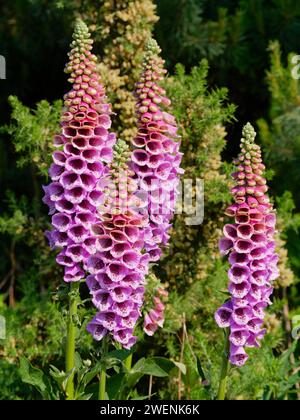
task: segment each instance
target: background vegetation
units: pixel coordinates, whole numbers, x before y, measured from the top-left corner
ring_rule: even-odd
[[[179,215],[175,220],[171,244],[159,266],[155,268],[156,276],[169,288],[170,294],[165,328],[151,338],[142,338],[137,347],[137,356],[164,354],[176,361],[185,363],[188,372],[174,374],[170,380],[155,379],[153,385],[154,398],[210,399],[215,396],[223,337],[213,320],[213,312],[224,299],[227,265],[220,257],[217,246],[224,218],[223,210],[230,199],[228,192],[232,157],[236,154],[242,125],[249,120],[256,124],[266,163],[269,169],[268,176],[279,217],[278,249],[280,254],[280,277],[277,283],[273,306],[269,310],[266,323],[269,332],[260,351],[254,350],[245,368],[232,370],[228,397],[232,399],[296,399],[299,394],[299,348],[291,336],[293,316],[300,315],[300,244],[299,240],[300,214],[300,83],[292,77],[292,56],[300,52],[300,3],[296,0],[218,0],[213,2],[206,0],[59,0],[14,0],[0,5],[0,54],[7,58],[7,80],[0,80],[0,314],[7,318],[7,339],[0,341],[0,399],[36,399],[39,395],[34,387],[22,384],[19,366],[24,357],[47,372],[50,365],[63,366],[62,341],[65,329],[65,291],[60,270],[57,266],[43,234],[49,222],[45,207],[41,202],[42,184],[46,183],[52,138],[57,129],[62,97],[68,87],[63,71],[75,17],[81,15],[89,25],[95,40],[95,52],[100,58],[99,70],[103,76],[109,97],[118,116],[114,127],[127,141],[134,133],[134,100],[131,93],[138,75],[144,44],[152,31],[160,44],[170,74],[166,85],[173,102],[173,110],[180,125],[186,177],[199,177],[205,180],[205,219],[201,226],[189,227]],[[85,324],[90,315],[83,306],[80,315],[81,329],[78,338],[83,360],[87,363],[97,348],[85,332]],[[142,378],[135,392],[143,395],[148,392],[148,381]]]

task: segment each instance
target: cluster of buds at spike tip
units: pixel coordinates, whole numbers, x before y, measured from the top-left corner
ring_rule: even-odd
[[[152,299],[153,305],[151,309],[145,314],[144,319],[144,332],[149,336],[153,336],[156,331],[157,331],[158,327],[163,328],[165,317],[165,302],[168,297],[168,292],[162,287],[157,287],[154,291]]]
[[[139,81],[136,86],[138,129],[137,136],[132,140],[133,148],[131,167],[135,173],[139,184],[139,194],[143,198],[144,206],[150,218],[150,223],[146,237],[146,247],[152,261],[157,261],[161,255],[160,245],[166,245],[169,238],[168,231],[171,226],[170,222],[174,213],[180,174],[184,171],[180,169],[182,155],[179,151],[180,144],[178,140],[175,118],[164,110],[170,105],[170,101],[166,96],[166,92],[160,85],[166,72],[164,68],[164,61],[159,57],[160,49],[156,42],[151,39],[148,43],[143,65],[143,71]]]
[[[114,160],[109,174],[103,181],[106,197],[99,213],[101,219],[91,227],[96,239],[98,251],[87,260],[86,270],[92,274],[87,277],[87,282],[92,298],[93,303],[99,312],[86,327],[96,340],[101,340],[105,335],[109,335],[124,347],[129,348],[137,341],[133,333],[137,321],[141,314],[141,308],[144,302],[145,282],[145,277],[148,272],[149,262],[149,254],[144,252],[144,242],[145,230],[149,223],[147,215],[142,215],[132,207],[137,204],[135,194],[137,186],[136,181],[132,180],[132,171],[127,167],[130,156],[127,143],[120,141],[115,146]],[[129,204],[125,204],[127,199]]]
[[[56,248],[63,248],[57,257],[57,262],[65,268],[64,280],[67,282],[78,281],[85,277],[84,265],[89,255],[95,252],[96,244],[94,236],[90,231],[90,227],[97,219],[97,208],[102,201],[104,196],[101,186],[100,180],[107,170],[106,164],[111,163],[113,146],[115,142],[115,135],[109,132],[111,125],[111,107],[106,101],[105,92],[96,70],[96,57],[91,53],[92,41],[86,25],[81,21],[77,21],[69,55],[69,62],[66,67],[66,72],[70,74],[69,82],[72,83],[72,90],[64,96],[64,108],[61,120],[61,134],[55,137],[54,142],[56,149],[53,154],[53,162],[49,170],[49,174],[52,181],[48,186],[44,187],[45,193],[43,201],[49,206],[53,229],[47,233],[51,246]]]
[[[236,161],[237,171],[232,175],[237,185],[231,190],[235,203],[226,210],[226,215],[234,218],[234,223],[224,225],[224,237],[220,241],[220,250],[223,255],[229,254],[229,261],[232,267],[228,270],[230,299],[215,314],[216,323],[222,328],[230,328],[230,362],[235,365],[242,366],[248,358],[245,347],[259,347],[259,340],[263,338],[265,331],[263,327],[265,307],[271,305],[270,296],[273,291],[273,282],[278,276],[278,257],[275,251],[275,243],[274,239],[276,216],[267,194],[268,187],[263,175],[265,168],[262,162],[260,147],[254,143],[256,134],[252,126],[248,123],[243,130],[243,137],[241,141],[241,153]]]

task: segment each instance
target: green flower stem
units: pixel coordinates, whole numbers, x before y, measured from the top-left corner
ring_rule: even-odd
[[[129,372],[131,370],[132,364],[132,358],[133,354],[130,354],[125,361],[125,365]]]
[[[76,329],[76,318],[79,299],[79,290],[80,282],[73,282],[70,284],[69,301],[69,311],[67,329],[66,352],[66,371],[67,373],[74,369],[75,363],[75,351]],[[74,400],[74,372],[72,372],[69,377],[67,382],[66,389],[66,400]]]
[[[98,399],[102,401],[107,399],[106,396],[106,377],[107,379],[106,370],[106,356],[108,352],[108,342],[106,337],[104,337],[102,341],[102,357],[103,363],[100,374],[99,383],[99,394]]]
[[[223,354],[221,370],[220,375],[219,390],[218,388],[217,400],[225,400],[227,383],[228,376],[229,370],[229,344],[230,346],[229,339],[229,331],[230,330],[226,329],[225,336],[225,345]]]
[[[100,374],[99,391],[99,400],[106,400],[106,371],[107,370],[103,369]]]

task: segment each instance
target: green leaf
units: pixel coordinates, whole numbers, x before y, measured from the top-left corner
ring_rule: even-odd
[[[140,373],[144,375],[150,375],[158,377],[165,377],[169,375],[168,372],[167,372],[156,363],[155,360],[142,358],[135,364],[132,370],[132,373]]]
[[[199,357],[197,355],[197,369],[198,373],[201,378],[203,382],[206,381],[206,377],[202,368],[201,362]]]
[[[72,374],[74,372],[75,368],[67,372],[61,371],[54,366],[52,365],[50,365],[50,374],[53,378],[61,387],[64,391],[65,391],[68,379]]]
[[[173,362],[176,367],[181,371],[183,375],[186,375],[186,368],[185,364],[178,362],[175,361]]]
[[[82,365],[82,360],[80,354],[77,352],[75,352],[75,370],[78,371],[81,369]]]
[[[94,382],[90,384],[89,384],[85,390],[85,393],[88,395],[92,395],[91,399],[93,400],[97,400],[99,391],[99,384],[98,382]]]
[[[114,350],[108,353],[107,356],[109,358],[113,358],[119,360],[119,361],[123,361],[127,359],[130,354],[132,354],[132,351],[124,349],[119,349],[121,350]]]
[[[60,385],[62,384],[66,377],[66,373],[63,371],[61,371],[54,366],[52,365],[50,365],[50,374],[56,382]]]
[[[263,393],[262,400],[270,400],[272,395],[272,392],[269,386],[267,385],[264,390]]]
[[[47,389],[47,387],[44,381],[44,375],[43,371],[37,368],[33,367],[30,363],[25,357],[21,357],[20,362],[19,373],[22,381],[35,387],[40,391],[43,396]]]
[[[151,361],[161,368],[164,371],[169,374],[171,370],[175,367],[175,362],[174,362],[167,358],[161,357],[152,357],[148,359],[147,360]]]
[[[169,374],[170,374],[172,369],[177,368],[185,375],[186,373],[186,366],[182,363],[171,360],[167,358],[161,357],[153,357],[149,359],[153,361],[154,361],[159,367]]]
[[[294,385],[298,383],[300,383],[300,374],[298,373],[291,375],[287,381],[288,384],[290,385]]]
[[[146,400],[150,397],[147,395],[145,396],[139,396],[131,398],[131,400]]]
[[[75,395],[75,400],[90,400],[93,396],[94,395],[90,393],[86,393],[82,391],[83,392],[76,392]]]
[[[100,371],[102,366],[101,362],[98,362],[95,366],[84,375],[82,379],[82,384],[83,382],[84,387],[86,387]]]
[[[139,381],[143,376],[144,374],[140,372],[133,372],[133,370],[131,370],[128,374],[127,372],[126,380],[124,384],[124,389],[127,390],[133,389]],[[122,391],[123,393],[123,390]]]
[[[112,400],[117,398],[119,391],[121,391],[122,387],[122,384],[125,377],[125,373],[120,373],[116,375],[114,375],[112,376],[107,379],[107,385],[106,389],[109,399]]]

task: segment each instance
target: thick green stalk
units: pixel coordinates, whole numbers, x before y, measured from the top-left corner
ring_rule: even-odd
[[[125,361],[125,365],[129,372],[131,370],[132,364],[132,358],[133,354],[130,354]]]
[[[107,337],[104,337],[102,341],[102,357],[103,363],[100,374],[99,385],[99,394],[98,399],[101,400],[106,400],[106,361],[106,357],[108,350],[108,344]]]
[[[219,389],[218,388],[217,400],[225,400],[227,383],[229,368],[229,344],[230,346],[229,339],[229,332],[230,331],[226,330],[225,335],[225,343],[222,361],[220,376]]]
[[[73,282],[70,284],[69,301],[69,309],[67,329],[66,352],[66,372],[70,372],[75,366],[75,352],[76,330],[76,321],[75,317],[77,314],[79,290],[80,282]],[[74,400],[74,372],[72,372],[69,377],[67,382],[66,389],[66,400]]]
[[[106,400],[106,369],[102,369],[100,374],[99,391],[99,400]]]

